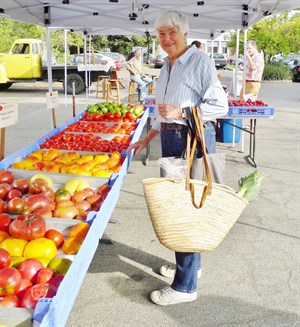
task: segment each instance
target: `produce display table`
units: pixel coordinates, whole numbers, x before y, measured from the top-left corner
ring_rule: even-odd
[[[268,107],[240,107],[234,106],[236,107],[230,107],[227,115],[219,119],[225,124],[228,124],[234,127],[233,130],[233,134],[232,139],[234,144],[235,136],[235,128],[239,129],[246,133],[250,134],[249,143],[249,154],[245,158],[248,162],[248,163],[254,167],[258,167],[255,161],[256,133],[256,120],[264,118],[270,118],[269,119],[274,117],[275,112],[274,108]],[[243,123],[241,127],[235,123],[235,119],[250,119],[250,124],[249,128],[245,128]],[[228,122],[228,119],[233,119],[233,123]]]
[[[111,188],[99,211],[90,211],[86,220],[90,225],[89,231],[80,249],[58,289],[56,296],[52,298],[41,298],[32,313],[34,324],[37,323],[41,326],[50,327],[64,326],[72,309],[75,300],[98,245],[115,207],[132,158],[132,152],[127,155],[122,153],[124,160],[119,171],[112,174],[108,181]],[[0,163],[0,169],[4,170],[11,169],[12,164],[23,159],[34,151],[40,149],[41,144],[46,140],[62,131],[71,124],[81,119],[85,113],[85,111],[65,123],[49,132],[30,145],[3,159]],[[149,110],[146,110],[138,121],[137,128],[130,135],[132,143],[138,141],[145,126],[148,120]],[[63,224],[71,225],[81,220],[69,219],[48,218],[48,223],[52,226],[65,225]],[[17,178],[24,178],[34,174],[37,171],[23,170],[16,170]],[[72,178],[72,175],[58,174],[54,174],[48,173],[53,177],[53,181],[57,179],[62,182],[67,178]],[[73,178],[77,177],[102,183],[105,179],[86,176],[73,176]],[[28,318],[28,309],[14,308],[20,315]],[[5,319],[5,308],[1,312],[1,319]],[[6,317],[12,315],[7,313]]]

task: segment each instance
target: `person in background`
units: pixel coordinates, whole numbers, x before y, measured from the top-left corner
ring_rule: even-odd
[[[195,40],[191,43],[191,47],[193,45],[195,45],[199,51],[201,51],[201,42],[197,40]]]
[[[261,85],[262,76],[264,68],[264,57],[262,52],[258,52],[256,43],[252,40],[249,40],[246,45],[246,60],[245,64],[246,74],[245,91],[242,89],[240,93],[240,99],[243,100],[243,94],[252,94],[255,100],[257,99]]]
[[[142,53],[138,49],[134,51],[134,57],[130,59],[126,65],[126,69],[130,72],[130,79],[137,83],[138,85],[138,89],[140,93],[140,101],[143,102],[145,97],[146,97],[147,86],[151,83],[153,82],[151,78],[147,77],[143,72],[143,70],[140,58]]]
[[[196,47],[187,45],[187,38],[189,26],[186,18],[178,12],[170,10],[161,12],[155,23],[155,29],[161,48],[169,55],[165,59],[157,82],[156,103],[156,116],[152,126],[145,138],[133,144],[127,150],[128,154],[132,149],[136,155],[148,145],[153,138],[160,134],[162,153],[162,157],[180,157],[186,148],[188,130],[186,114],[190,113],[190,106],[199,105],[208,89],[218,83],[216,71],[211,60],[207,54],[199,51]],[[194,301],[197,297],[197,279],[201,274],[201,258],[200,253],[189,253],[175,252],[176,265],[163,265],[160,269],[160,274],[166,277],[173,277],[174,279],[171,285],[160,290],[153,291],[150,296],[153,303],[163,306]],[[226,114],[228,110],[227,97],[226,102],[226,108],[217,107],[210,111],[202,109],[202,113],[204,121],[204,129],[207,152],[212,153],[216,152],[216,145],[215,130],[210,120],[220,117]],[[202,157],[201,144],[197,148],[197,157]]]

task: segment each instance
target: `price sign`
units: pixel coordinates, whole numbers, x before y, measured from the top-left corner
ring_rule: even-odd
[[[46,94],[47,104],[47,108],[48,110],[57,108],[58,102],[58,91],[53,91],[51,92],[47,92]]]
[[[18,107],[17,103],[8,103],[6,104],[0,104],[0,128],[4,128],[9,126],[14,125],[18,123]]]

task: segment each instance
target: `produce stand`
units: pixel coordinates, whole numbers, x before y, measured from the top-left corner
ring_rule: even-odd
[[[234,133],[235,133],[234,129],[237,128],[249,134],[250,134],[249,142],[249,154],[245,158],[248,163],[254,167],[257,167],[255,160],[256,132],[256,120],[263,118],[273,118],[275,113],[275,109],[271,107],[238,107],[236,106],[231,108],[229,103],[229,110],[227,115],[218,119],[223,121],[224,124],[228,124],[234,127],[233,132],[233,143],[235,138]],[[246,119],[246,118],[250,119],[250,128],[245,128],[243,124],[242,127],[235,124],[235,119]],[[225,120],[232,119],[234,120],[233,124]]]
[[[127,155],[123,152],[124,160],[118,173],[113,173],[109,179],[97,178],[93,176],[76,176],[76,178],[88,180],[92,188],[107,182],[111,188],[99,210],[89,212],[86,221],[90,224],[90,228],[80,249],[58,289],[57,294],[52,298],[41,298],[32,313],[34,324],[50,327],[64,326],[72,309],[73,305],[97,248],[118,200],[121,189],[131,162],[133,151]],[[52,130],[41,137],[30,145],[3,159],[0,163],[0,170],[11,170],[17,178],[28,178],[40,171],[11,169],[12,164],[23,159],[34,151],[40,149],[40,145],[46,140],[64,130],[66,127],[82,118],[85,112],[83,112],[60,126]],[[65,233],[69,226],[79,222],[81,220],[73,219],[47,218],[47,228],[54,228],[61,230]],[[141,118],[139,118],[137,127],[131,134],[131,143],[138,141],[149,116],[149,110],[145,110]],[[5,319],[9,319],[12,316],[11,311],[17,312],[24,317],[24,326],[28,326],[28,313],[31,310],[19,308],[14,308],[15,310],[8,310],[6,315],[4,309],[1,310],[1,322],[5,324]],[[75,175],[69,174],[61,174],[42,172],[50,176],[57,188]]]

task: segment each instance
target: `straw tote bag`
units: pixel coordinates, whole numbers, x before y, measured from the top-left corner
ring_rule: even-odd
[[[168,178],[151,178],[143,180],[144,193],[151,221],[156,235],[161,244],[173,251],[180,252],[196,252],[209,251],[215,249],[221,242],[242,213],[248,202],[237,194],[232,188],[212,182],[206,156],[206,151],[203,151],[203,157],[205,165],[206,177],[206,181],[201,181],[190,178],[190,171],[192,166],[194,154],[196,146],[193,144],[192,149],[187,149],[187,160],[189,160],[189,171],[184,182]],[[193,114],[195,119],[196,129],[198,135],[201,141],[202,149],[205,149],[205,143],[202,118],[199,125],[196,108],[193,108]]]

